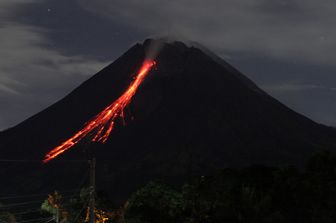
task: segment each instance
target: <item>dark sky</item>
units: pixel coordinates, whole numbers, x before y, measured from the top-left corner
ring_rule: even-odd
[[[0,129],[8,128],[20,122],[63,97],[82,82],[114,60],[136,42],[142,42],[146,37],[167,36],[178,39],[196,41],[206,46],[221,56],[258,84],[262,88],[293,109],[306,115],[316,121],[330,125],[336,125],[336,57],[334,53],[336,49],[336,2],[331,0],[318,1],[314,0],[200,0],[149,0],[145,1],[135,0],[0,0]]]

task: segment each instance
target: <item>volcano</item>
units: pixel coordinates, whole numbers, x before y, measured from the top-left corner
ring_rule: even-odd
[[[87,163],[78,160],[86,160],[89,154],[97,157],[97,187],[107,191],[113,191],[113,196],[121,200],[128,196],[135,189],[148,180],[162,178],[169,181],[176,182],[189,176],[210,173],[221,168],[245,166],[253,164],[276,165],[303,165],[307,158],[320,149],[336,150],[336,129],[317,123],[295,112],[267,94],[232,66],[202,47],[187,45],[179,41],[162,43],[162,47],[155,59],[156,63],[155,68],[151,70],[124,111],[124,120],[117,120],[112,133],[105,144],[92,143],[84,139],[70,150],[44,165],[39,162],[31,162],[3,163],[0,171],[1,179],[8,179],[7,183],[1,185],[1,193],[44,191],[73,188],[85,174]],[[152,45],[162,40],[147,39],[144,43],[135,45],[119,58],[85,82],[61,100],[16,126],[5,131],[0,134],[1,159],[30,160],[42,160],[46,153],[74,135],[90,120],[102,111],[120,96],[125,91],[146,58]]]

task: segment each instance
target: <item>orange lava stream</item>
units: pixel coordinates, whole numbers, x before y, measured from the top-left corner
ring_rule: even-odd
[[[139,71],[134,80],[125,92],[116,100],[112,104],[107,107],[94,118],[86,124],[83,128],[70,138],[46,154],[42,163],[46,163],[61,154],[68,150],[75,145],[84,138],[90,134],[94,134],[92,141],[97,142],[105,143],[113,129],[115,121],[118,117],[123,118],[123,111],[125,107],[129,104],[132,98],[135,94],[138,88],[144,79],[151,69],[156,63],[154,60],[146,60]]]

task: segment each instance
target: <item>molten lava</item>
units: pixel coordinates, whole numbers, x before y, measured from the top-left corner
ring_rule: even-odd
[[[107,107],[94,118],[86,124],[83,128],[70,138],[46,154],[43,162],[45,163],[53,159],[68,150],[75,145],[84,138],[88,136],[92,136],[92,141],[97,142],[105,143],[114,127],[115,122],[118,117],[123,118],[124,114],[123,113],[124,109],[130,102],[132,98],[135,94],[138,88],[145,78],[151,69],[156,63],[154,60],[146,60],[139,71],[134,80],[124,93],[116,100],[112,104]]]

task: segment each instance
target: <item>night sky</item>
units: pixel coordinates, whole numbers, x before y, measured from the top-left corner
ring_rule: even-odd
[[[186,41],[197,41],[212,50],[233,65],[269,93],[291,108],[318,122],[330,125],[336,125],[336,28],[336,2],[329,0],[239,0],[173,0],[167,1],[155,0],[0,0],[0,129],[5,129],[20,122],[62,98],[81,83],[110,63],[136,42],[142,42],[145,38],[166,36]]]

